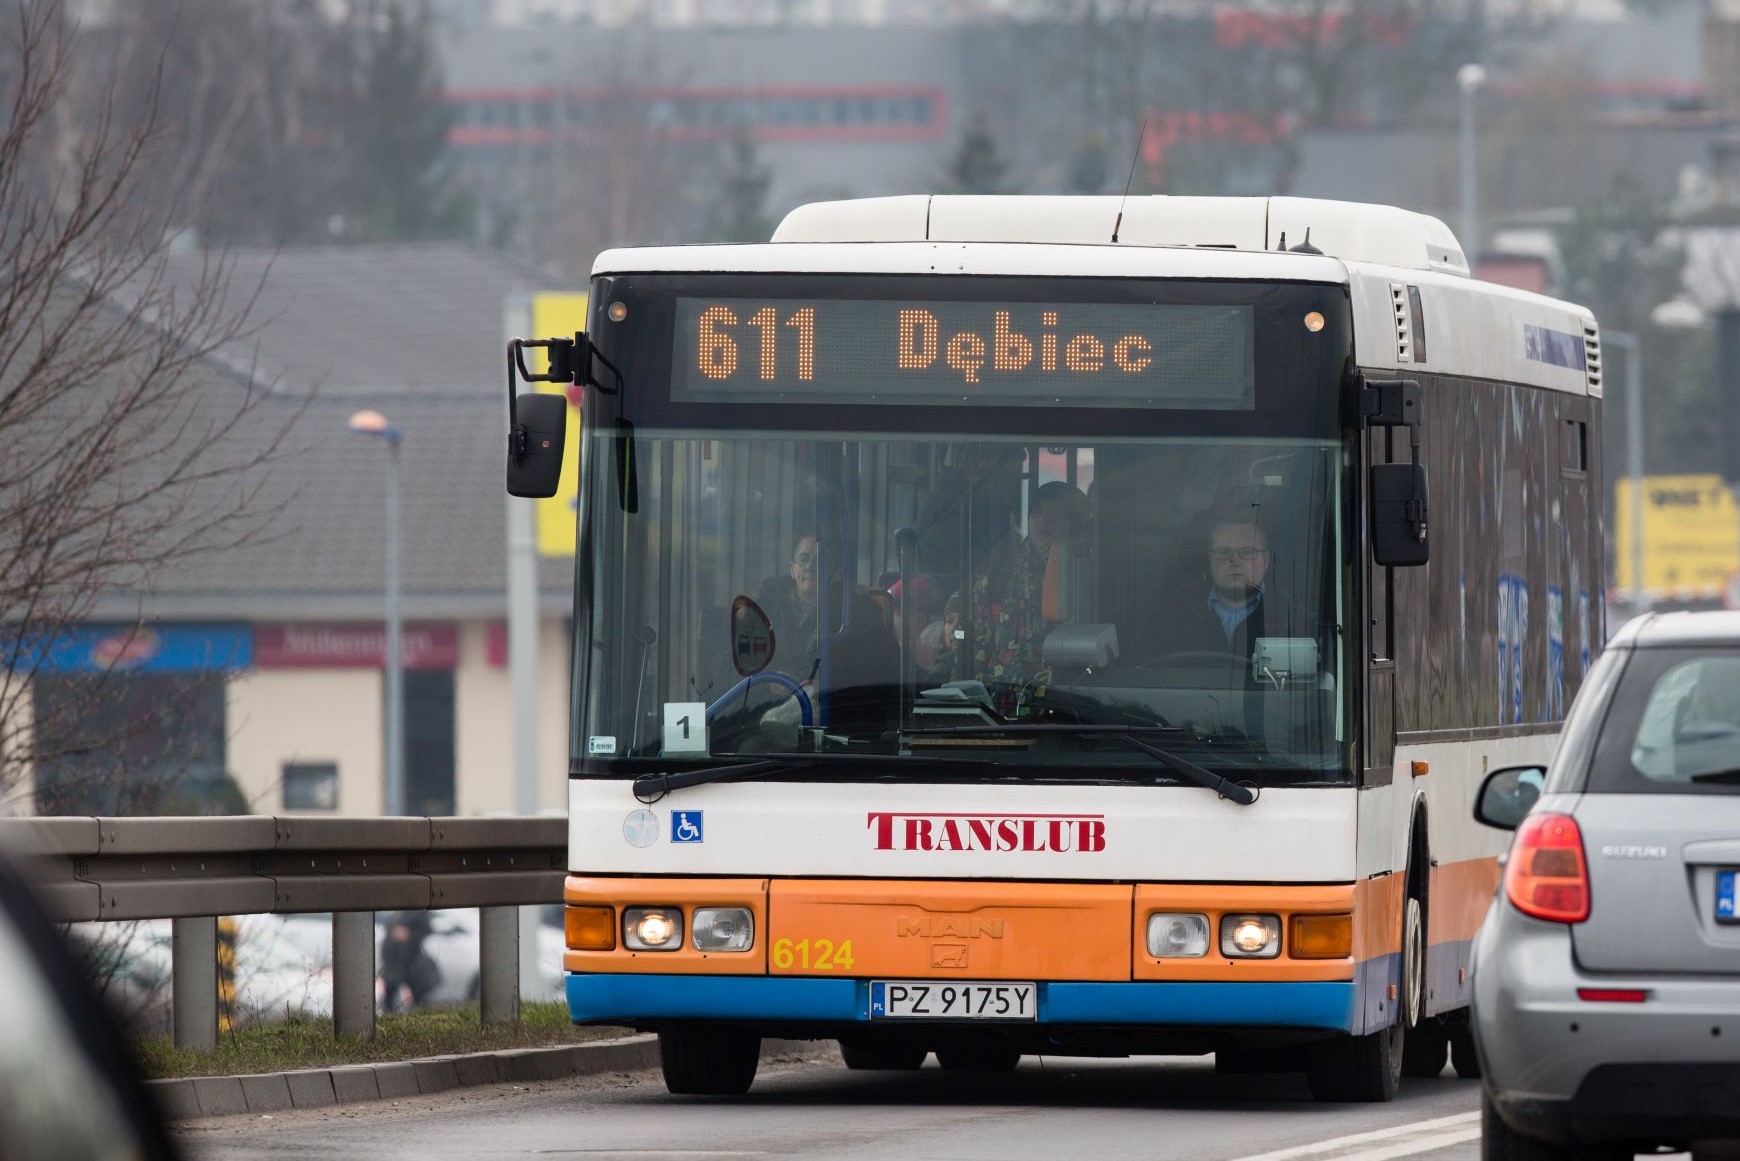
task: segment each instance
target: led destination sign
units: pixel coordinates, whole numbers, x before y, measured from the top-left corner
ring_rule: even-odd
[[[676,401],[949,404],[981,398],[1007,404],[1133,407],[1248,409],[1254,405],[1253,312],[1249,306],[797,299],[773,300],[677,298],[672,394]]]

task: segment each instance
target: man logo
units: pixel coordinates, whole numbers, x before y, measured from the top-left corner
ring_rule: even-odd
[[[647,848],[657,841],[659,833],[659,827],[656,815],[649,810],[639,809],[628,813],[623,824],[623,836],[630,845],[639,848]]]

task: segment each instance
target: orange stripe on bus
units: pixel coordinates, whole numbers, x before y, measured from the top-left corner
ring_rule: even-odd
[[[1474,938],[1494,895],[1502,872],[1495,856],[1438,865],[1432,870],[1428,922],[1428,944],[1468,941]]]
[[[776,942],[790,940],[791,958],[775,953],[771,975],[836,974],[818,970],[812,957],[808,970],[795,949],[806,941],[811,950],[821,940],[836,948],[851,940],[853,966],[844,974],[919,978],[1129,980],[1132,887],[1115,884],[976,882],[776,880],[771,886],[769,936]]]
[[[747,906],[755,919],[755,942],[748,953],[632,952],[622,946],[607,952],[566,951],[566,970],[646,973],[1052,980],[1352,980],[1358,961],[1399,951],[1402,875],[1392,874],[1349,884],[1318,886],[1227,884],[1097,884],[988,881],[808,880],[568,877],[563,893],[568,904],[614,907],[618,925],[625,907],[676,906],[690,923],[695,906]],[[1274,959],[1237,959],[1219,953],[1219,926],[1223,915],[1245,913],[1278,915],[1285,933],[1294,914],[1341,914],[1353,912],[1353,956],[1343,959],[1293,960],[1286,952]],[[1210,948],[1204,957],[1156,959],[1146,951],[1147,918],[1155,912],[1192,912],[1209,916]]]
[[[1399,872],[1359,880],[1355,885],[1354,960],[1361,961],[1400,952],[1402,915],[1406,875]]]

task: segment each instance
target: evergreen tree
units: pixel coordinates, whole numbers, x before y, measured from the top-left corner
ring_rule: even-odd
[[[719,199],[714,207],[708,232],[709,240],[719,242],[764,242],[770,238],[774,227],[766,211],[766,201],[772,178],[772,171],[761,159],[752,135],[746,127],[734,133],[728,148],[728,156],[720,176]]]
[[[358,233],[370,239],[404,239],[453,232],[459,228],[449,173],[444,162],[451,115],[442,98],[442,81],[433,46],[433,23],[426,0],[376,0],[359,6],[356,22],[358,78],[351,121],[350,196],[346,199]]]
[[[1001,156],[987,117],[982,109],[976,109],[970,116],[942,179],[943,191],[947,193],[968,194],[990,194],[1014,192],[1006,183],[1008,165]]]

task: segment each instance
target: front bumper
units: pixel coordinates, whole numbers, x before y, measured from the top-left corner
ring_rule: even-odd
[[[1188,1028],[1286,1028],[1346,1032],[1354,1027],[1357,987],[1352,981],[1208,982],[1038,982],[1038,1025],[1129,1025]],[[740,1021],[772,1026],[783,1024],[870,1024],[869,981],[865,979],[570,973],[566,988],[572,1019],[578,1023],[647,1023],[671,1020]],[[1012,1026],[1009,1022],[993,1021],[971,1025],[987,1028]],[[913,1021],[877,1021],[878,1026],[910,1026]]]
[[[1473,1028],[1483,1067],[1483,1081],[1497,1111],[1511,1128],[1526,1135],[1555,1142],[1654,1138],[1664,1143],[1740,1135],[1740,980],[1682,977],[1590,975],[1576,967],[1569,928],[1524,917],[1499,898],[1493,906],[1475,942],[1473,957]],[[1578,999],[1577,988],[1645,989],[1649,997],[1642,1003],[1591,1002]]]

